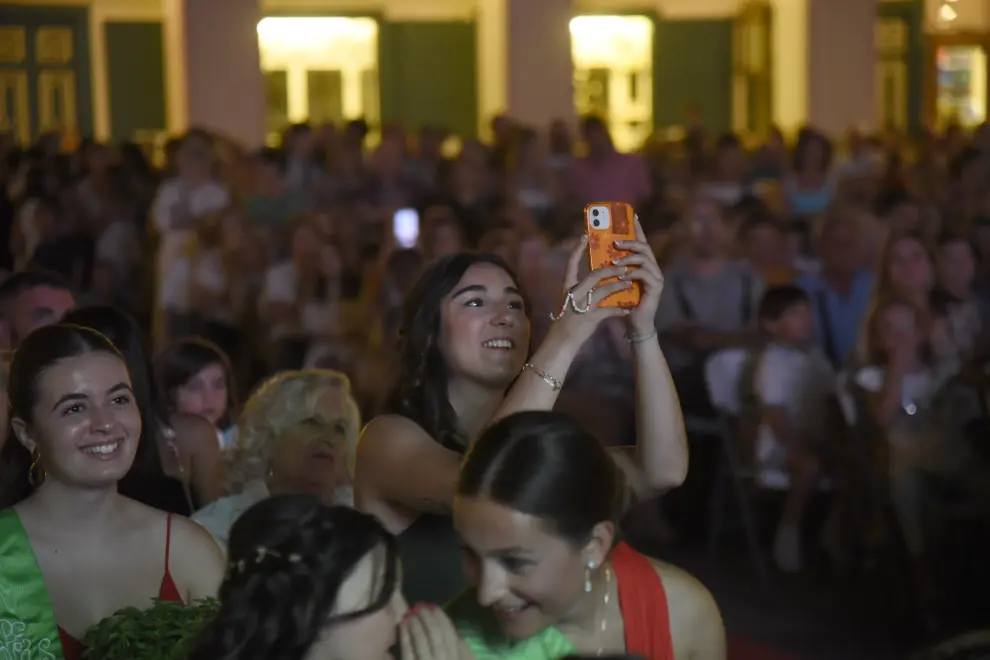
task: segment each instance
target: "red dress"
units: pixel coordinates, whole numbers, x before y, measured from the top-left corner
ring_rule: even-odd
[[[171,523],[171,513],[167,518],[165,558],[165,568],[158,596],[159,600],[182,603],[183,599],[169,571],[169,558]],[[60,625],[58,628],[65,660],[82,660],[86,649],[81,642],[69,635]]]
[[[611,552],[611,564],[617,580],[619,602],[624,624],[626,648],[627,653],[639,655],[650,660],[674,660],[674,652],[669,623],[669,610],[664,586],[652,563],[647,558],[624,543],[620,543]]]

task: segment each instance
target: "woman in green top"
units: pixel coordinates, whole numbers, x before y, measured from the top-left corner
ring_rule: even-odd
[[[530,355],[528,306],[510,267],[496,255],[460,253],[439,259],[423,276],[408,296],[400,334],[399,371],[384,414],[370,421],[358,445],[355,478],[355,506],[377,517],[397,537],[404,568],[404,591],[409,600],[444,604],[467,586],[460,567],[460,554],[450,518],[458,472],[464,454],[487,423],[519,410],[552,410],[569,367],[583,345],[606,319],[622,317],[626,322],[637,386],[637,461],[617,456],[641,491],[672,489],[683,481],[687,467],[686,440],[679,405],[656,335],[654,319],[662,288],[662,275],[637,220],[638,240],[619,246],[633,254],[578,281],[581,264],[587,260],[587,239],[582,239],[571,253],[563,289],[564,304],[541,346]],[[597,306],[609,294],[637,284],[643,288],[641,303],[632,310]],[[621,281],[602,283],[621,276]]]
[[[617,540],[616,523],[628,498],[624,479],[599,442],[563,414],[534,410],[503,418],[483,432],[464,462],[454,504],[454,524],[465,546],[465,565],[474,588],[456,600],[448,609],[461,636],[477,660],[554,660],[580,654],[601,656],[628,653],[652,660],[725,660],[725,638],[719,611],[708,591],[686,572],[643,556]]]

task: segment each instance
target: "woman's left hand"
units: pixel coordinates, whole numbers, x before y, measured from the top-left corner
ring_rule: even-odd
[[[401,659],[406,660],[473,660],[473,656],[464,643],[458,636],[454,626],[443,610],[434,605],[423,605],[412,608],[400,626],[400,637]]]
[[[654,332],[656,315],[664,284],[664,277],[651,247],[648,242],[637,215],[635,222],[637,241],[616,241],[617,248],[633,253],[615,261],[616,265],[626,266],[630,268],[620,279],[640,282],[642,289],[642,295],[639,305],[632,309],[627,318],[631,333],[639,335]]]

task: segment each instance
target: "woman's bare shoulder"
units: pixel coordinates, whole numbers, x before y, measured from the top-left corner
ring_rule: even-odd
[[[218,442],[216,429],[209,421],[197,415],[177,413],[171,416],[169,421],[175,433],[175,441],[181,448],[200,442],[209,436],[214,443]]]
[[[718,606],[712,594],[699,580],[683,569],[659,560],[650,559],[663,584],[667,600],[672,638],[679,658],[682,653],[692,656],[716,659],[724,657],[725,650],[724,629]]]
[[[364,428],[361,434],[358,445],[358,454],[360,459],[361,453],[376,452],[380,449],[386,447],[391,450],[397,447],[424,441],[431,441],[430,437],[421,426],[409,418],[400,415],[386,414],[377,416],[370,421]]]

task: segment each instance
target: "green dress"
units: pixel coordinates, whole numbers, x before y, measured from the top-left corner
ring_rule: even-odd
[[[12,508],[0,511],[0,658],[14,660],[63,660],[64,656],[52,606],[42,574],[29,540],[18,515]]]
[[[548,627],[539,634],[524,640],[516,640],[510,639],[501,634],[496,620],[490,610],[481,607],[478,603],[475,590],[471,589],[463,593],[448,605],[447,612],[453,621],[461,637],[477,660],[557,660],[576,654],[576,649],[562,632],[555,627]]]

